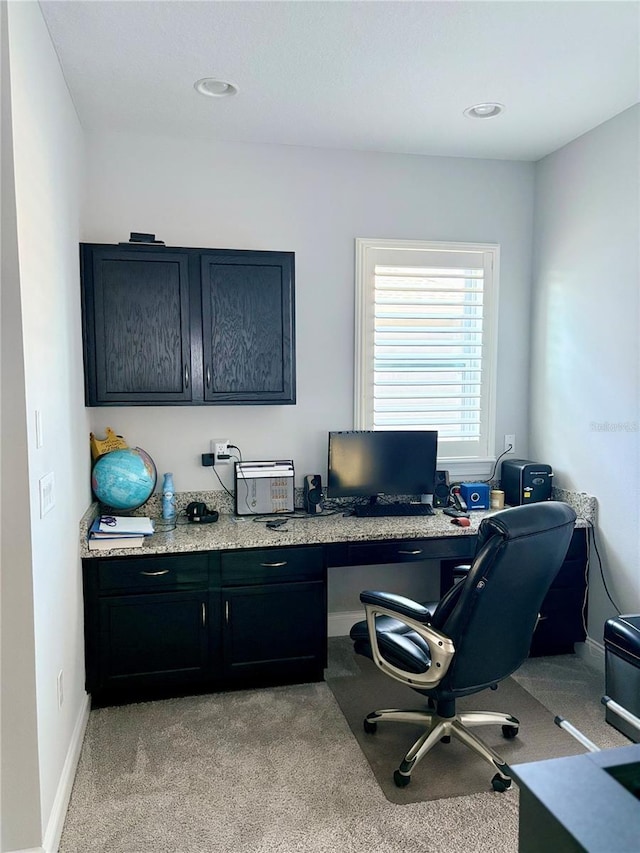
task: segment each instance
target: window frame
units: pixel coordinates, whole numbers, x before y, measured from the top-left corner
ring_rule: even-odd
[[[432,253],[479,252],[484,254],[483,313],[482,342],[481,424],[480,438],[472,453],[447,454],[445,443],[439,445],[438,465],[450,469],[463,466],[465,474],[486,472],[487,463],[495,462],[497,362],[500,246],[495,243],[478,243],[393,239],[356,238],[355,279],[354,416],[354,429],[373,429],[374,315],[374,270],[383,252],[387,256],[398,253],[397,265],[402,266],[401,259],[402,253],[417,252]],[[429,266],[428,255],[425,255],[425,266]],[[435,428],[426,424],[424,429]]]

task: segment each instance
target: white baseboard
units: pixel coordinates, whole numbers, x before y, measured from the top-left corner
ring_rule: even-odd
[[[57,853],[63,829],[81,750],[90,710],[90,695],[85,694],[72,736],[49,819],[43,841],[43,853]]]
[[[364,619],[364,610],[328,613],[328,637],[348,636],[352,626],[356,623]]]
[[[23,848],[19,850],[9,851],[7,853],[45,853],[44,848],[40,847],[35,848]]]
[[[587,664],[600,672],[604,674],[605,668],[605,652],[604,645],[596,641],[588,636],[584,643],[575,643],[575,649],[576,655]]]

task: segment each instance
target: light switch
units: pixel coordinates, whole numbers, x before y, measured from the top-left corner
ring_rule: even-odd
[[[43,476],[39,481],[40,511],[40,518],[44,517],[47,513],[51,511],[55,505],[55,486],[54,473],[50,472]]]
[[[43,433],[42,412],[39,410],[35,410],[35,425],[36,447],[38,449],[43,447],[44,441]]]

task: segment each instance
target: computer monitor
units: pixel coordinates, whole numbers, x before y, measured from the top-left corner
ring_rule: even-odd
[[[418,431],[395,430],[391,431],[346,431],[329,433],[327,497],[367,497],[374,503],[378,495],[390,495],[416,496],[433,493],[437,460],[437,431]]]

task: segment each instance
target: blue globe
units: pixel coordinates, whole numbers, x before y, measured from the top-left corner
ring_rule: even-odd
[[[133,510],[145,503],[153,493],[157,482],[157,471],[154,462],[144,450],[138,447],[114,450],[99,457],[94,464],[91,477],[92,489],[98,501],[110,508],[120,510]]]

